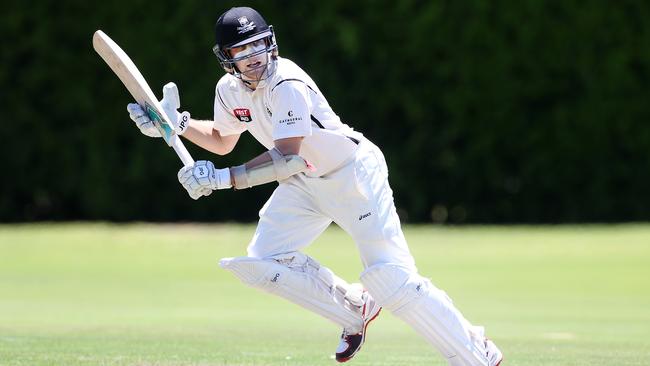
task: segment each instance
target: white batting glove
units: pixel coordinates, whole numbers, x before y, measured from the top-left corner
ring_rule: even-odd
[[[174,128],[177,135],[182,135],[186,130],[189,125],[190,117],[190,113],[184,110],[181,114],[177,111],[180,106],[180,101],[178,89],[175,83],[169,81],[163,88],[163,97],[160,102],[163,109],[169,118]]]
[[[180,107],[180,102],[178,89],[175,83],[171,82],[164,86],[163,91],[163,97],[160,102],[163,109],[169,118],[177,135],[182,135],[189,125],[190,115],[187,111],[180,113],[176,110]],[[150,137],[161,137],[160,133],[143,108],[138,103],[129,103],[127,107],[130,117],[143,134]]]
[[[222,189],[227,189],[232,188],[229,168],[220,169],[216,169],[212,162],[203,160],[195,162],[192,166],[185,166],[178,171],[178,180],[188,192],[191,198],[196,200],[202,196],[208,196],[213,190]]]
[[[129,117],[134,121],[140,132],[146,136],[153,137],[161,137],[160,133],[144,110],[139,104],[135,103],[131,103],[127,105],[127,110],[129,113]]]

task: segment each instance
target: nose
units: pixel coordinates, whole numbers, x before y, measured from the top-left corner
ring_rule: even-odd
[[[247,68],[252,69],[258,67],[262,64],[262,61],[260,56],[255,56],[257,57],[251,57],[246,64]]]

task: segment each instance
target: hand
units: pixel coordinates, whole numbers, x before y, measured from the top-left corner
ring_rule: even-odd
[[[169,118],[174,128],[177,135],[182,135],[186,130],[189,125],[190,115],[186,110],[180,113],[176,110],[180,107],[180,101],[178,89],[175,83],[169,81],[163,88],[163,98],[160,102],[163,109]]]
[[[216,169],[212,162],[203,160],[196,162],[192,165],[181,168],[178,173],[178,180],[188,192],[191,198],[196,200],[202,196],[208,196],[213,190],[220,189],[227,189],[232,187],[231,183],[230,172],[229,168],[221,169]]]
[[[160,133],[144,110],[139,104],[135,103],[131,103],[127,105],[127,110],[129,113],[129,117],[134,121],[140,132],[146,136],[153,137],[161,137]]]
[[[176,110],[180,107],[180,101],[177,86],[171,82],[164,86],[163,91],[163,98],[160,102],[163,109],[169,118],[172,125],[177,135],[182,135],[189,125],[190,115],[187,111],[180,113]],[[140,105],[136,103],[129,103],[127,107],[130,117],[143,134],[150,137],[161,137],[160,133],[148,115]]]

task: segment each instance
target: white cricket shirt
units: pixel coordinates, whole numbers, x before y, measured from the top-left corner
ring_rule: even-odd
[[[274,148],[274,140],[292,137],[304,137],[300,155],[315,167],[317,171],[304,173],[310,176],[321,176],[338,167],[356,151],[359,142],[362,138],[362,134],[343,123],[330,107],[327,101],[314,82],[302,69],[290,60],[278,57],[276,70],[270,78],[266,80],[254,91],[246,87],[241,80],[229,74],[224,75],[217,84],[214,106],[214,127],[223,136],[239,134],[247,130],[267,149]]]

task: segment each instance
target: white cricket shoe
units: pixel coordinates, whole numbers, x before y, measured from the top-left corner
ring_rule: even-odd
[[[365,341],[366,331],[369,324],[372,321],[378,316],[382,308],[378,305],[369,293],[364,290],[362,296],[364,303],[362,310],[363,324],[362,330],[357,333],[351,334],[345,329],[343,330],[340,342],[336,352],[336,361],[341,363],[352,359],[361,348]]]
[[[503,359],[503,354],[494,343],[490,340],[486,338],[485,340],[485,344],[486,356],[488,360],[490,366],[499,366]]]

